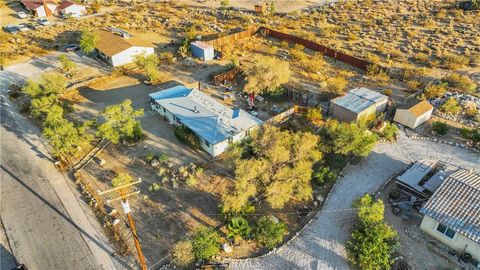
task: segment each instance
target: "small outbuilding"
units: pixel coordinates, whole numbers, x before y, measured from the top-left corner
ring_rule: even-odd
[[[199,41],[195,41],[190,44],[190,46],[191,52],[193,57],[199,58],[206,62],[214,59],[214,47],[204,42]]]
[[[114,67],[134,62],[135,60],[135,56],[142,54],[149,55],[154,53],[154,47],[148,42],[136,37],[133,37],[123,30],[115,28],[111,28],[103,30],[97,30],[98,40],[96,44],[96,49],[100,58],[109,64]]]
[[[408,127],[414,129],[426,121],[431,117],[433,110],[433,106],[426,100],[422,101],[414,99],[406,103],[399,105],[396,110],[394,118],[394,121],[398,123]]]
[[[85,6],[71,1],[62,1],[58,7],[57,8],[58,12],[63,15],[81,16],[87,14],[87,11]]]
[[[356,88],[349,91],[344,95],[336,98],[330,101],[329,110],[329,115],[341,121],[349,122],[356,121],[378,115],[384,112],[388,102],[388,98],[387,96],[366,88],[362,87],[360,88]]]
[[[58,14],[57,13],[57,9],[58,5],[51,1],[41,0],[21,0],[20,2],[23,7],[28,11],[32,13],[34,16],[39,17],[46,17],[54,15]]]
[[[420,228],[425,232],[455,251],[465,259],[472,259],[478,263],[480,260],[480,175],[465,169],[460,169],[446,178],[440,186],[429,199],[421,209],[420,213],[424,215]]]

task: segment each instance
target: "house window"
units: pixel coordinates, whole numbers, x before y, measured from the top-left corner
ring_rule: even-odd
[[[440,223],[439,223],[437,227],[437,231],[441,233],[447,237],[451,239],[453,239],[455,235],[455,231]]]

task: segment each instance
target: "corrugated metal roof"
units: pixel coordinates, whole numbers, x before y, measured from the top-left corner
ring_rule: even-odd
[[[225,140],[243,131],[264,123],[261,120],[242,110],[240,110],[238,117],[233,118],[233,109],[230,108],[204,93],[195,89],[189,89],[184,86],[178,86],[148,95],[159,104],[178,118],[182,123],[211,144],[215,144]]]
[[[436,220],[446,226],[472,240],[480,244],[480,175],[465,169],[461,169],[450,175],[436,191],[423,207],[420,212]]]
[[[359,88],[356,88],[349,91],[343,96],[335,98],[331,102],[346,109],[354,112],[359,113],[370,107],[375,104],[383,101],[388,99],[388,97],[384,95],[369,89],[363,87]]]

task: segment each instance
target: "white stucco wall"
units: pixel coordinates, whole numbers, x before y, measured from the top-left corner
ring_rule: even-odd
[[[436,230],[439,223],[433,219],[428,216],[424,216],[424,217],[420,226],[421,230],[422,230],[439,241],[443,243],[449,247],[453,249],[460,254],[469,253],[475,261],[480,261],[480,245],[466,237],[458,233],[457,232],[452,240]]]
[[[66,8],[61,11],[64,14],[70,14],[83,15],[87,13],[85,6],[79,5],[74,4]]]
[[[433,110],[433,107],[432,109],[422,115],[418,117],[414,115],[409,111],[405,109],[397,109],[394,117],[394,121],[399,123],[412,129],[414,129],[426,121],[430,118]]]
[[[114,67],[134,62],[135,59],[134,56],[141,54],[149,55],[154,53],[154,48],[152,47],[143,47],[133,46],[111,57],[112,61],[112,66]]]

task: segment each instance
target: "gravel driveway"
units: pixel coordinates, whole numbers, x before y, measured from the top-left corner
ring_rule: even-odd
[[[354,200],[365,193],[372,193],[379,189],[389,177],[406,168],[411,161],[422,159],[438,159],[449,162],[480,172],[480,160],[479,156],[456,147],[424,141],[418,141],[410,139],[402,133],[396,144],[382,143],[376,147],[369,157],[356,164],[349,165],[346,169],[343,176],[334,187],[321,213],[319,213],[310,225],[297,238],[270,255],[257,259],[233,261],[231,265],[233,269],[349,269],[344,245],[349,237],[355,212],[348,209]]]

